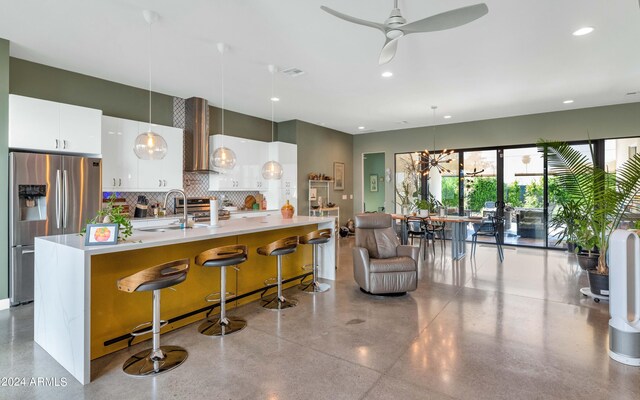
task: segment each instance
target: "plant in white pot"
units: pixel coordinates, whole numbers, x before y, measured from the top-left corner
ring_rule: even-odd
[[[594,272],[589,271],[589,279],[593,294],[599,294],[605,286],[608,294],[608,275],[607,254],[610,236],[619,225],[621,221],[635,197],[640,193],[640,154],[633,155],[613,173],[609,173],[594,164],[594,152],[591,144],[591,157],[588,157],[564,142],[539,140],[538,145],[540,151],[546,154],[550,169],[549,173],[555,175],[558,182],[558,186],[563,188],[569,199],[578,203],[584,214],[579,219],[586,228],[581,231],[590,230],[595,238],[592,242],[596,245],[599,251],[597,267]],[[589,242],[584,244],[589,247]]]

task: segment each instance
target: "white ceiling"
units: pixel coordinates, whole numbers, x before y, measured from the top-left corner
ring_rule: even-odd
[[[435,123],[440,124],[639,101],[640,95],[625,95],[640,90],[640,10],[637,0],[485,0],[490,14],[463,27],[447,31],[410,35],[401,39],[395,60],[381,68],[376,62],[385,37],[377,30],[345,22],[319,10],[322,4],[355,17],[382,22],[388,17],[393,0],[187,0],[183,1],[167,0],[0,0],[0,36],[10,40],[12,56],[143,88],[148,88],[147,52],[148,28],[141,11],[150,8],[160,14],[161,20],[153,25],[152,70],[153,90],[182,97],[200,96],[220,107],[221,57],[214,45],[225,41],[231,48],[225,57],[225,108],[269,119],[271,114],[271,79],[266,65],[274,64],[281,68],[298,67],[307,73],[295,79],[278,74],[275,85],[280,102],[275,107],[276,121],[298,119],[355,134],[359,125],[378,131],[432,125],[431,105],[439,105]],[[458,7],[474,4],[481,0],[399,0],[402,13],[409,22]],[[594,33],[576,38],[570,33],[582,26],[595,26]],[[379,77],[387,69],[395,74],[390,80]],[[564,105],[564,99],[575,99],[574,104]]]

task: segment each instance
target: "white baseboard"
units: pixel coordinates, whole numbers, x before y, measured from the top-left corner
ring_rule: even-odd
[[[0,299],[0,310],[10,309],[10,299],[8,298],[4,299]]]

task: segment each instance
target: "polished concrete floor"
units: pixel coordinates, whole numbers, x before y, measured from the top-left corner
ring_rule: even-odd
[[[499,264],[494,246],[479,245],[477,256],[453,263],[447,253],[432,255],[420,266],[419,289],[406,296],[392,298],[374,297],[361,293],[353,281],[350,250],[354,238],[341,240],[339,273],[331,291],[314,296],[289,290],[286,295],[300,299],[299,306],[279,313],[261,309],[254,303],[233,312],[247,318],[249,325],[245,330],[224,338],[202,337],[194,324],[162,336],[163,343],[187,347],[190,356],[183,366],[156,378],[138,379],[125,376],[120,368],[127,357],[150,343],[143,343],[93,362],[93,383],[82,387],[32,340],[32,305],[0,312],[0,377],[29,377],[68,378],[66,387],[0,387],[0,399],[237,399],[640,399],[640,369],[619,364],[607,358],[608,305],[583,298],[577,290],[586,284],[586,276],[565,252],[506,248],[504,264]]]

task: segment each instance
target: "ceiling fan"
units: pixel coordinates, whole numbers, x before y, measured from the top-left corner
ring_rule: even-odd
[[[481,3],[452,10],[431,16],[423,19],[408,23],[401,15],[400,9],[398,7],[398,0],[394,0],[394,7],[390,14],[389,18],[382,23],[373,22],[353,17],[331,9],[325,6],[321,6],[322,10],[346,21],[374,28],[379,30],[385,35],[386,39],[379,58],[379,65],[387,63],[393,59],[396,53],[398,40],[407,34],[439,31],[453,28],[461,26],[471,22],[483,16],[488,13],[488,8],[486,4]]]

